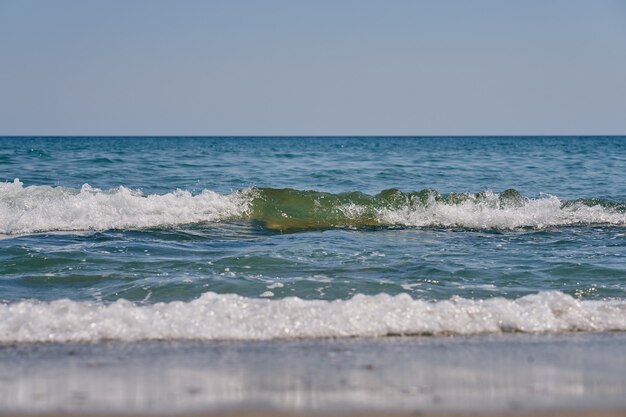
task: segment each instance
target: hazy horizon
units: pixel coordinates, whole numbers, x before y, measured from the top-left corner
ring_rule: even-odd
[[[457,136],[625,135],[626,127],[626,3],[618,1],[503,2],[482,0],[470,4],[460,1],[367,1],[311,2],[289,1],[175,2],[157,1],[22,1],[0,0],[0,135],[11,136]]]

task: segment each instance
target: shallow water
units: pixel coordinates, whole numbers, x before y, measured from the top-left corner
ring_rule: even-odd
[[[43,341],[177,339],[242,339],[404,334],[595,331],[626,330],[626,137],[277,138],[56,138],[0,138],[0,342]]]

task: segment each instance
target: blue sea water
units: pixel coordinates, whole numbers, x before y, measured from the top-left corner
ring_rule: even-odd
[[[177,339],[251,339],[408,334],[599,331],[626,329],[626,137],[1,137],[0,142],[0,342],[43,341]]]

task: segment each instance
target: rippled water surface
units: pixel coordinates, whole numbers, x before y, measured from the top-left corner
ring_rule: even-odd
[[[0,138],[0,337],[1,341],[184,338],[255,338],[327,336],[520,331],[626,330],[626,137],[285,138],[22,138]]]

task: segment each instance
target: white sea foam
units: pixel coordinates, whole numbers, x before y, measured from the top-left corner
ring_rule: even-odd
[[[98,230],[174,226],[184,224],[225,220],[245,216],[256,201],[259,192],[253,188],[224,196],[206,189],[196,196],[185,190],[177,190],[169,193],[145,195],[141,192],[121,186],[108,190],[100,190],[86,184],[80,189],[44,186],[25,186],[17,179],[12,182],[0,183],[0,235],[24,234],[37,232]],[[380,225],[393,225],[427,227],[456,227],[482,229],[542,228],[572,225],[605,225],[626,226],[626,211],[600,205],[591,205],[580,202],[566,204],[554,195],[535,199],[525,199],[518,204],[508,205],[501,202],[497,193],[485,192],[478,196],[467,195],[461,202],[447,202],[433,198],[423,205],[412,205],[404,208],[375,210],[377,220]],[[372,208],[353,204],[345,204],[336,208],[347,218],[336,223],[329,221],[329,225],[349,226],[362,224],[360,217],[372,215]],[[299,214],[306,225],[307,212]],[[262,197],[257,203],[264,204]]]
[[[288,298],[277,300],[247,298],[232,294],[205,293],[199,298],[190,302],[176,302],[139,305],[123,300],[107,305],[97,303],[60,300],[49,302],[25,301],[0,305],[0,343],[29,342],[56,342],[116,340],[132,341],[141,340],[256,340],[304,338],[437,334],[460,334],[464,335],[507,332],[550,333],[577,331],[626,331],[626,300],[582,301],[560,292],[552,291],[526,296],[513,300],[498,298],[483,300],[472,300],[455,297],[449,300],[433,302],[413,299],[405,294],[394,296],[383,294],[372,296],[358,295],[348,300],[329,301]]]
[[[431,227],[457,227],[481,229],[512,229],[526,227],[541,229],[548,227],[592,224],[622,226],[626,225],[626,213],[604,207],[600,205],[589,206],[582,203],[575,203],[564,206],[562,201],[554,196],[547,196],[543,198],[528,199],[518,206],[507,206],[501,204],[496,193],[487,192],[483,199],[469,198],[462,202],[454,204],[440,202],[433,200],[425,205],[397,210],[380,210],[379,215],[380,223],[392,225]]]
[[[122,186],[108,190],[95,189],[86,184],[79,190],[62,187],[38,186],[25,186],[16,178],[12,183],[0,183],[0,234],[19,234],[50,231],[102,230],[116,228],[135,228],[165,226],[189,223],[217,221],[231,217],[239,216],[246,210],[249,199],[244,192],[224,196],[211,191],[206,190],[195,196],[189,192],[180,190],[161,195],[146,195]]]

